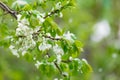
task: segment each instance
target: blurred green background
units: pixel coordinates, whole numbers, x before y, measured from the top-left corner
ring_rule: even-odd
[[[88,80],[120,80],[120,0],[76,0],[76,2],[75,7],[71,9],[67,9],[62,11],[63,15],[63,18],[55,18],[55,20],[61,28],[63,28],[65,31],[70,30],[70,32],[74,33],[77,37],[84,45],[84,51],[85,52],[81,53],[80,58],[84,58],[87,59],[88,63],[92,66],[93,70],[93,71],[90,75]],[[12,55],[10,51],[6,48],[0,47],[0,80],[47,80],[42,77],[42,79],[39,72],[35,67],[34,64],[31,63],[21,58],[17,58],[17,57]],[[0,8],[0,27],[3,26],[3,24],[10,29],[12,29],[16,27],[15,20],[9,15],[3,15],[3,12]],[[16,0],[1,0],[4,2],[12,8],[12,3]],[[33,0],[23,0],[26,1],[30,2]],[[0,34],[2,31],[2,29],[0,31],[1,31]]]

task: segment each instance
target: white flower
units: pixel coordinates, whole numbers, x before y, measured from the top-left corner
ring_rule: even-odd
[[[76,38],[74,34],[69,32],[68,30],[68,32],[63,34],[63,38],[68,40],[72,42],[74,42],[75,37]]]
[[[71,18],[67,21],[70,23],[74,22],[73,21],[73,19]]]
[[[21,23],[25,25],[29,25],[29,23],[28,19],[25,18],[21,19],[22,15],[20,14],[18,14],[17,17],[18,24]]]
[[[62,12],[60,12],[59,15],[60,18],[64,17],[63,16]]]
[[[47,36],[51,36],[51,34],[50,33],[46,33]]]
[[[21,19],[20,20],[21,16],[20,14],[17,15],[18,27],[16,29],[16,35],[19,36],[27,36],[33,33],[33,29],[32,28],[28,28],[30,27],[27,25],[29,25],[29,21],[26,19],[25,18]]]
[[[98,72],[102,72],[103,70],[103,68],[99,68],[98,71]]]
[[[59,38],[60,39],[62,37],[57,35],[56,34],[55,38]]]
[[[23,57],[26,53],[26,51],[22,51],[22,55]]]
[[[41,27],[42,26],[37,26],[34,30],[33,32],[35,33],[39,31]]]
[[[53,50],[56,56],[57,63],[60,64],[61,60],[61,56],[65,53],[64,52],[61,47],[60,47],[56,44],[57,45],[53,46]]]
[[[99,42],[100,41],[109,35],[111,31],[110,26],[107,20],[103,20],[101,21],[96,23],[93,28],[94,31],[92,37],[91,35],[91,40],[95,42]]]
[[[20,14],[18,14],[17,17],[17,21],[20,21],[22,15]]]
[[[46,20],[44,18],[45,14],[43,13],[44,14],[40,13],[42,14],[39,13],[37,16],[37,18],[41,24],[42,23]]]
[[[56,60],[57,58],[57,64],[60,64],[61,60],[61,55],[57,54],[59,55],[55,55],[57,56]]]
[[[28,3],[24,0],[15,0],[17,1],[13,2],[12,7],[15,7],[17,5],[21,5],[22,6],[27,4]]]
[[[117,53],[113,53],[112,56],[112,58],[117,58]]]
[[[38,61],[36,61],[35,65],[37,68],[38,69],[41,64],[44,64],[42,62]]]
[[[25,38],[20,38],[18,39],[20,40],[16,41],[16,45],[21,45],[18,50],[21,54],[22,52],[22,56],[24,56],[27,52],[28,49],[33,49],[35,47],[36,43],[32,38],[32,35],[28,35],[30,36],[26,36]]]
[[[74,58],[73,60],[80,62],[80,59],[78,58]]]
[[[44,51],[50,49],[52,46],[51,45],[46,43],[47,42],[44,42],[39,45],[39,49],[40,51]]]
[[[60,47],[56,44],[57,45],[53,46],[53,50],[57,56],[58,54],[63,55],[64,53],[64,52],[61,47]]]
[[[61,2],[58,2],[55,7],[56,9],[60,9],[62,7]]]
[[[70,56],[69,59],[71,61],[74,59]]]
[[[87,65],[88,63],[86,59],[82,59],[82,61],[84,61]]]
[[[60,80],[57,78],[53,79],[56,80]]]
[[[29,26],[26,26],[22,24],[17,26],[19,27],[17,28],[16,29],[16,35],[19,36],[27,36],[32,34],[33,33],[33,29],[28,27]]]
[[[36,57],[33,57],[33,60],[36,60]]]
[[[19,57],[18,51],[15,49],[15,46],[11,45],[9,47],[10,51],[11,49],[12,54],[18,57]]]

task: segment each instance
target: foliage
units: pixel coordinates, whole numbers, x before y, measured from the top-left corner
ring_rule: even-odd
[[[69,31],[65,32],[58,26],[55,20],[56,16],[62,18],[63,14],[62,15],[62,11],[68,9],[66,8],[71,8],[71,6],[75,6],[75,4],[74,0],[45,0],[33,1],[32,3],[28,3],[27,0],[25,1],[20,1],[22,2],[17,1],[13,2],[12,7],[15,11],[15,13],[7,12],[13,15],[8,17],[13,17],[17,19],[15,22],[14,19],[12,23],[9,24],[16,26],[15,27],[11,27],[7,26],[7,23],[2,23],[1,21],[0,32],[0,36],[1,40],[0,41],[0,45],[10,49],[13,55],[17,56],[19,58],[24,58],[35,65],[38,70],[43,74],[41,75],[45,75],[49,78],[53,79],[56,77],[58,77],[54,80],[69,80],[73,77],[77,75],[84,75],[83,80],[85,76],[86,75],[93,70],[91,68],[90,66],[85,59],[81,59],[77,58],[82,51],[82,47],[83,47],[82,43],[78,40],[77,40],[75,35]],[[43,77],[44,80],[45,80],[48,79]]]

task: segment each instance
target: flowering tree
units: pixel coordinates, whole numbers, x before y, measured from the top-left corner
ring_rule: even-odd
[[[77,58],[79,55],[81,51],[83,51],[82,47],[82,43],[76,39],[75,35],[69,31],[65,32],[59,27],[55,21],[54,22],[55,17],[63,17],[62,10],[64,10],[67,8],[72,8],[70,7],[74,6],[74,0],[38,0],[40,1],[35,1],[32,3],[28,3],[25,1],[14,1],[12,7],[15,10],[13,10],[6,5],[5,3],[1,2],[0,1],[0,5],[1,9],[9,14],[11,14],[16,20],[17,25],[15,29],[10,30],[6,29],[2,24],[3,28],[1,29],[3,29],[2,34],[6,34],[4,36],[0,35],[0,36],[2,39],[0,42],[2,45],[0,46],[6,46],[6,43],[12,53],[14,55],[19,58],[19,57],[23,57],[27,59],[30,59],[31,62],[34,63],[37,69],[40,70],[41,73],[49,76],[50,75],[57,80],[60,78],[60,80],[66,79],[64,80],[70,80],[71,75],[72,76],[74,76],[77,74],[82,74],[87,75],[85,74],[92,70],[91,69],[91,68],[85,59],[80,60],[82,59]],[[55,75],[59,75],[58,78],[55,78]],[[9,31],[9,33],[5,33]],[[0,33],[1,35],[1,31]]]

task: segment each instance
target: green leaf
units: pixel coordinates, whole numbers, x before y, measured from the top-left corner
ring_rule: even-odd
[[[50,62],[55,62],[53,61],[57,58],[56,57],[52,55],[48,60]]]
[[[0,29],[0,37],[3,38],[4,38],[9,35],[9,32],[6,24],[1,24]]]
[[[23,7],[24,12],[25,11],[27,11],[32,10],[32,9],[31,5],[27,4]]]
[[[85,63],[87,62],[82,60],[82,69],[83,73],[87,73],[92,72],[92,70],[91,66],[87,63]]]
[[[1,39],[0,42],[0,46],[4,46],[2,47],[7,48],[10,46],[10,40],[8,39]]]
[[[76,40],[75,39],[75,43],[76,47],[80,48],[84,46],[83,45],[80,41]]]

